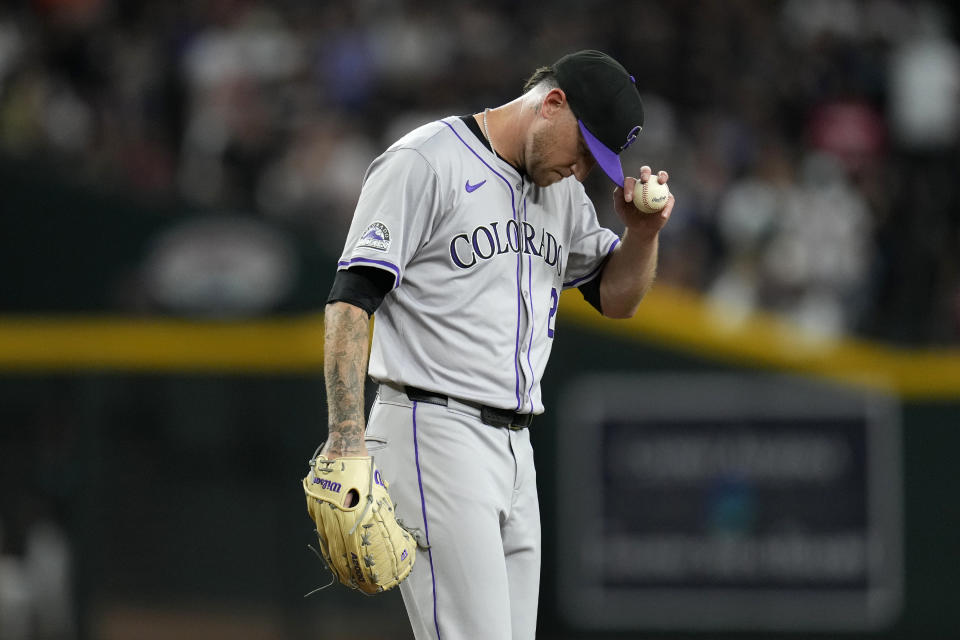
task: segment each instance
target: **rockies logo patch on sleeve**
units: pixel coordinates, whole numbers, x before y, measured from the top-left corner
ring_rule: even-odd
[[[387,227],[381,222],[372,222],[367,228],[361,236],[356,246],[358,248],[363,247],[367,247],[383,251],[389,250],[390,242],[390,233]]]

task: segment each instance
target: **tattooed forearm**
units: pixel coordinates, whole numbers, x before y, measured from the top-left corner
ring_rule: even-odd
[[[328,428],[329,432],[326,450],[329,456],[353,455],[364,451],[364,386],[367,368],[369,319],[365,311],[347,303],[338,302],[327,305],[325,313],[325,344],[324,369],[328,408]]]

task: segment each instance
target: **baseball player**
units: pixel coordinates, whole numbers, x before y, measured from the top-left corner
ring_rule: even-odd
[[[424,549],[400,589],[416,639],[527,639],[535,637],[541,555],[541,532],[533,453],[528,430],[534,416],[543,412],[540,387],[554,338],[559,294],[574,286],[606,317],[631,317],[654,277],[659,232],[670,217],[673,198],[659,214],[641,214],[631,203],[636,178],[624,177],[618,154],[636,139],[643,124],[643,107],[634,80],[618,62],[598,51],[578,51],[534,72],[520,97],[504,105],[467,116],[453,116],[419,127],[390,146],[368,169],[326,309],[325,370],[330,432],[321,454],[327,459],[371,455],[389,483],[399,520],[419,537]],[[613,206],[626,227],[622,237],[599,225],[596,212],[581,183],[596,163],[614,181]],[[367,373],[380,387],[365,425],[363,389]],[[669,179],[642,167],[639,181]],[[368,365],[368,332],[374,312],[376,319]]]

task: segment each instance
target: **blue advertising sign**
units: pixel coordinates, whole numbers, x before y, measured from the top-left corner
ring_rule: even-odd
[[[790,377],[679,374],[590,377],[574,382],[570,405],[562,409],[559,451],[558,514],[564,525],[559,543],[560,607],[577,627],[589,629],[845,630],[882,628],[893,621],[902,603],[901,484],[898,406],[889,396],[820,385]]]

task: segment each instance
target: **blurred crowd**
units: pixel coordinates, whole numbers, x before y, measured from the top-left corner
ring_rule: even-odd
[[[408,129],[437,117],[475,112],[513,99],[532,70],[578,48],[599,48],[615,56],[637,76],[647,109],[646,127],[624,164],[669,170],[678,205],[661,245],[660,281],[703,292],[731,323],[758,309],[782,313],[815,335],[857,334],[908,344],[954,344],[960,337],[960,63],[957,12],[947,3],[898,0],[688,0],[655,3],[636,0],[555,0],[549,3],[444,0],[207,0],[185,3],[162,0],[34,0],[0,8],[0,153],[10,158],[41,157],[55,172],[94,187],[223,211],[244,211],[298,226],[323,251],[338,255],[366,167],[379,152]],[[618,229],[603,177],[591,176],[587,184],[605,224]]]

